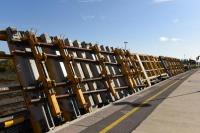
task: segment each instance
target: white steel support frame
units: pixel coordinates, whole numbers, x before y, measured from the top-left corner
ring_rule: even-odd
[[[143,65],[141,60],[138,53],[137,55],[136,53],[136,56],[141,68],[144,75],[147,83],[149,87],[150,85],[151,87],[151,83],[149,78]]]

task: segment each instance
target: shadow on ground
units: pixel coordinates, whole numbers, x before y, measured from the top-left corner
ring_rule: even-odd
[[[113,105],[118,105],[116,106],[121,105],[128,105],[134,107],[148,107],[152,105],[148,103],[138,103],[124,102],[116,102],[118,103],[113,103]]]
[[[152,105],[148,103],[138,103],[132,102],[134,103],[128,102],[116,102],[118,103],[114,103],[112,104],[117,106],[126,105],[134,107],[149,107]],[[189,95],[195,94],[196,93],[200,93],[200,91],[196,91],[194,92],[186,93],[182,94],[169,97],[158,98],[150,101],[150,102],[162,100],[166,99],[170,99],[184,96]]]

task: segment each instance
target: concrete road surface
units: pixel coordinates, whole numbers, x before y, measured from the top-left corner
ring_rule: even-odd
[[[56,128],[53,132],[61,133],[72,132],[92,133],[99,132],[103,133],[107,132],[112,133],[155,133],[191,133],[200,132],[200,108],[199,104],[200,98],[200,71],[194,70],[179,75],[162,82],[151,87],[141,92],[124,99],[118,101],[110,105],[90,114],[86,115],[81,118],[69,123]]]

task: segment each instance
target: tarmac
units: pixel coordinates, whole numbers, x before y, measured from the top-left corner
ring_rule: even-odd
[[[200,133],[200,71],[198,71],[195,73],[186,80],[169,95],[152,113],[152,114],[147,117],[133,132],[134,133]]]
[[[98,132],[103,133],[109,132],[110,133],[150,133],[199,133],[200,131],[200,102],[200,70],[191,70],[161,82],[150,87],[146,88],[142,91],[125,98],[117,101],[111,104],[89,114],[87,114],[71,122],[67,123],[55,128],[55,129],[50,132],[62,133],[71,132],[76,133],[80,132],[85,133],[94,133]]]

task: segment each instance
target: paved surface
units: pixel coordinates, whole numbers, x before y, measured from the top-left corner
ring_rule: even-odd
[[[190,77],[174,91],[167,97],[149,117],[140,124],[133,133],[200,133],[200,71],[198,71]]]
[[[184,100],[177,103],[176,102],[175,98],[171,98],[175,100],[170,102],[176,107],[172,107],[172,109],[177,110],[178,104],[185,107],[179,110],[183,112],[177,112],[173,114],[173,111],[171,112],[172,116],[170,116],[170,112],[167,111],[168,108],[166,103],[164,106],[165,100],[171,99],[168,97],[171,93],[175,96],[181,96],[173,94],[178,90],[181,94],[183,93],[186,95],[181,89],[180,91],[178,86],[184,82],[184,84],[188,83],[192,84],[190,85],[192,88],[193,82],[188,82],[190,78],[199,77],[195,75],[200,75],[199,71],[194,74],[193,75],[194,71],[189,71],[189,72],[181,74],[177,76],[155,85],[149,88],[144,91],[114,103],[98,111],[91,114],[87,115],[68,124],[65,124],[55,129],[54,132],[57,131],[58,133],[73,132],[73,133],[78,132],[88,133],[101,132],[114,132],[112,133],[118,132],[127,133],[132,132],[150,133],[152,129],[152,133],[160,132],[165,133],[165,125],[163,122],[163,127],[159,130],[157,130],[162,123],[163,118],[169,119],[173,117],[177,121],[177,120],[174,116],[178,115],[182,113],[183,117],[186,111],[184,110],[190,110],[191,102],[193,101],[187,102],[190,103],[189,109],[184,106],[185,102]],[[192,92],[192,90],[187,90],[191,92],[191,96],[199,91]],[[171,127],[170,126],[170,121],[168,121],[167,126]],[[160,116],[159,116],[154,112],[159,112]],[[162,106],[167,110],[165,110],[159,107]],[[175,126],[173,120],[171,125]],[[191,75],[193,76],[188,79],[187,78]],[[151,127],[149,124],[150,122],[153,126]],[[198,79],[194,80],[198,83]],[[190,118],[189,116],[185,119]]]

